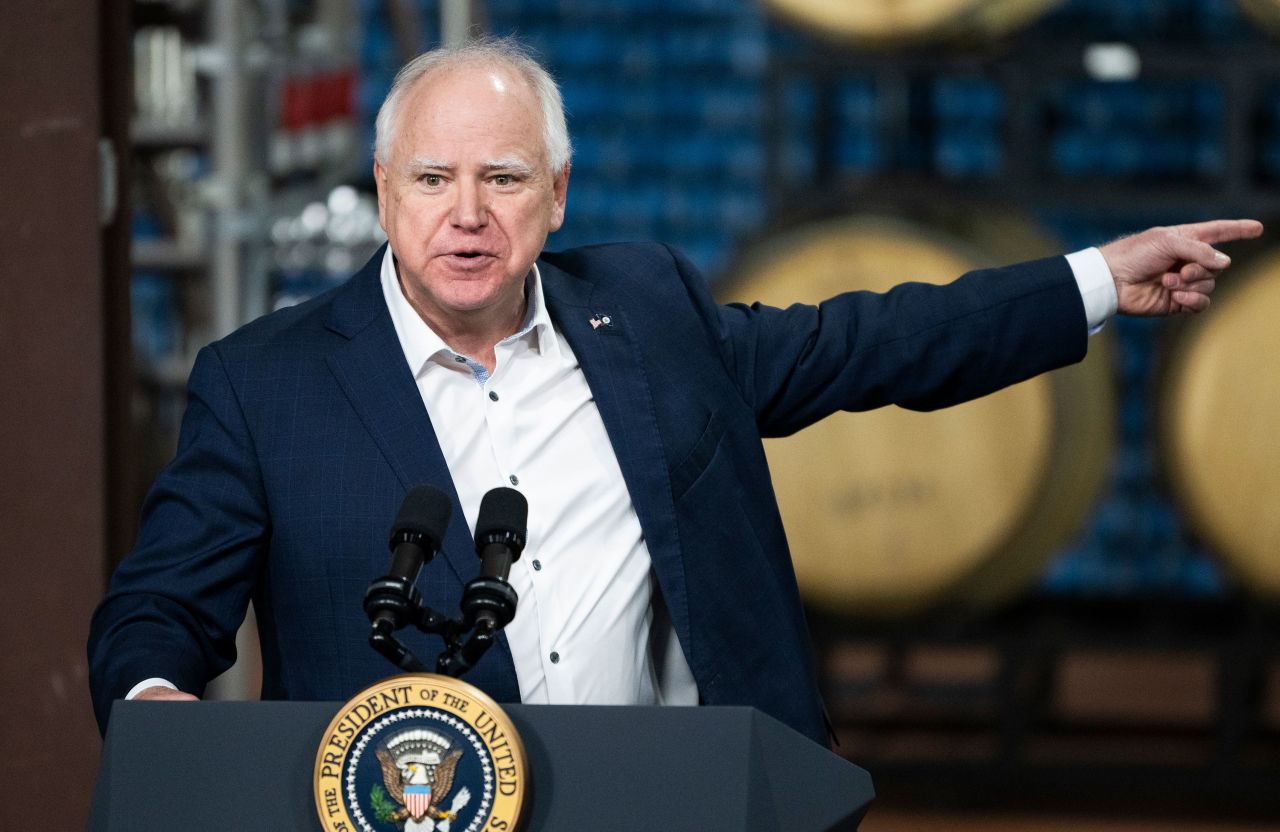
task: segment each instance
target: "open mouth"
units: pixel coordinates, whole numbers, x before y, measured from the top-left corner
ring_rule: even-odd
[[[485,268],[487,263],[494,256],[487,251],[469,249],[452,251],[444,255],[445,261],[451,264],[453,268],[468,270]]]
[[[494,256],[492,251],[480,248],[460,248],[452,250],[446,250],[445,254],[449,257],[470,260],[474,260],[486,257]]]

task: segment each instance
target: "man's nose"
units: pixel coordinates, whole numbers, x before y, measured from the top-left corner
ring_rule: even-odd
[[[456,196],[453,205],[451,217],[452,224],[460,228],[468,230],[476,230],[487,224],[487,208],[484,191],[481,184],[462,180],[455,192]]]

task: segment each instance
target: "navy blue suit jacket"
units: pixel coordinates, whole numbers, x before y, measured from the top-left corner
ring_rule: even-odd
[[[542,256],[540,266],[549,312],[578,358],[610,437],[647,541],[662,593],[704,703],[754,705],[821,743],[828,741],[806,626],[760,438],[792,433],[830,413],[890,404],[928,410],[969,399],[1083,357],[1087,327],[1078,290],[1063,257],[970,274],[945,288],[908,283],[886,294],[849,293],[815,307],[772,308],[716,305],[691,265],[662,245],[604,245]],[[162,676],[195,694],[234,660],[234,637],[251,597],[258,615],[264,663],[263,698],[342,700],[395,669],[366,645],[369,627],[360,603],[366,584],[388,568],[387,533],[406,489],[427,482],[453,493],[452,481],[381,294],[378,253],[349,283],[307,303],[269,315],[201,351],[189,381],[189,402],[176,457],[159,477],[146,502],[141,533],[94,616],[89,647],[94,708],[103,726],[111,702],[143,678]],[[463,584],[479,570],[457,496],[442,555],[427,567],[418,583],[427,604],[443,611],[457,610]],[[466,678],[500,701],[518,701],[519,690],[510,653],[504,640]],[[437,654],[437,642],[412,632],[406,641],[423,658]],[[612,326],[591,327],[596,315],[609,315]]]

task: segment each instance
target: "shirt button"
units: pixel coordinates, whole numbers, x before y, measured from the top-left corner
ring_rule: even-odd
[[[455,355],[454,360],[459,363],[465,363],[467,359],[461,355]]]
[[[489,400],[496,402],[500,399],[497,393],[491,390],[488,394]]]
[[[560,656],[558,652],[552,651],[549,656],[551,662],[554,664],[558,663],[560,659]]]
[[[540,571],[542,567],[540,560],[534,559],[532,562],[532,568],[536,571]]]
[[[515,475],[509,475],[509,481],[511,485],[516,486],[519,484],[519,478]]]

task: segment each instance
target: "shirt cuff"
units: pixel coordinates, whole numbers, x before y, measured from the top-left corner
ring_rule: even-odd
[[[123,699],[128,700],[132,700],[141,692],[149,687],[160,686],[169,688],[175,691],[179,689],[172,683],[165,679],[157,677],[151,677],[140,682],[130,689]]]
[[[1099,249],[1095,247],[1068,254],[1066,258],[1076,280],[1083,302],[1089,334],[1093,334],[1100,330],[1105,322],[1115,315],[1118,307],[1118,301],[1114,279],[1106,262]]]

